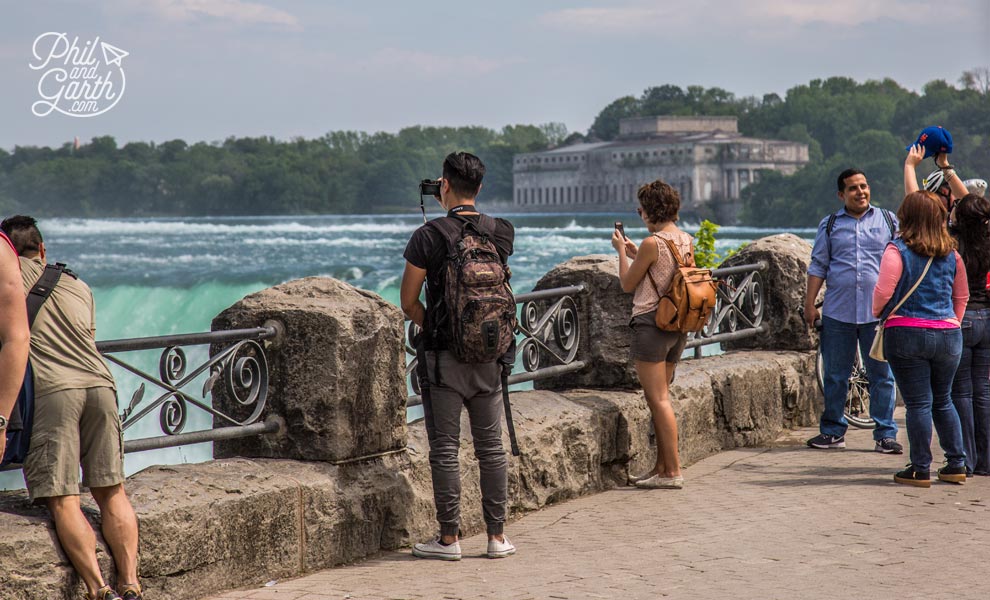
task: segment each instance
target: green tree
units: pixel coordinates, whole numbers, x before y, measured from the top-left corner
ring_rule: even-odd
[[[611,140],[618,136],[619,130],[619,121],[624,118],[640,116],[641,106],[640,101],[632,96],[625,96],[614,101],[607,106],[598,114],[589,130],[588,137],[603,140]]]
[[[699,228],[694,237],[695,253],[695,262],[696,266],[704,268],[713,268],[718,265],[721,261],[715,247],[715,236],[720,226],[706,219],[701,222]]]

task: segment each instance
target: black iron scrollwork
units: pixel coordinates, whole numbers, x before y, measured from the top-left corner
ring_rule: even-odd
[[[713,272],[718,283],[716,305],[704,329],[691,337],[692,346],[715,343],[719,340],[707,340],[721,334],[755,334],[762,323],[765,303],[763,279],[759,271],[763,265],[746,265],[739,268],[726,269],[729,273],[720,276],[718,268]]]
[[[168,395],[162,405],[159,418],[161,430],[168,435],[174,435],[181,432],[186,424],[187,416],[187,411],[186,404],[181,395],[175,394]]]
[[[165,349],[162,354],[159,363],[159,369],[161,380],[168,383],[172,383],[182,379],[186,368],[186,357],[184,352],[181,348],[172,346]]]
[[[544,300],[535,300],[524,303],[521,312],[521,317],[517,330],[523,337],[518,351],[522,358],[524,368],[530,372],[551,365],[565,365],[573,362],[577,354],[580,335],[580,327],[576,302],[569,296],[563,296],[541,311],[540,303]]]
[[[240,339],[213,355],[203,363],[190,371],[187,357],[183,349],[173,344],[165,345],[160,356],[158,377],[142,371],[111,353],[131,350],[152,349],[144,340],[128,340],[112,343],[117,345],[112,351],[102,351],[105,358],[144,380],[121,415],[122,426],[125,430],[158,409],[160,429],[167,435],[174,435],[182,432],[187,422],[190,404],[233,425],[244,426],[257,422],[266,405],[269,383],[269,369],[263,346],[254,339]],[[215,409],[206,397],[222,379],[226,394],[240,404],[251,408],[248,418],[240,419]],[[194,397],[183,389],[203,373],[208,373],[200,398]],[[146,382],[160,388],[162,393],[148,402],[144,402]],[[190,334],[190,343],[206,344],[212,342],[211,334]],[[225,342],[230,340],[230,333],[223,333]]]

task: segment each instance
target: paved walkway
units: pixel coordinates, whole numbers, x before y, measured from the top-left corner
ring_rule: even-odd
[[[875,454],[870,431],[849,430],[846,450],[814,451],[802,446],[817,430],[790,432],[771,448],[730,451],[708,458],[685,470],[686,486],[682,491],[620,489],[550,507],[509,524],[507,532],[519,550],[515,556],[500,560],[484,559],[485,535],[462,540],[463,560],[455,563],[416,560],[406,551],[383,554],[363,562],[264,587],[228,592],[217,599],[297,600],[426,598],[441,599],[711,598],[741,600],[864,598],[981,599],[990,598],[990,478],[979,477],[961,486],[934,481],[930,490],[893,484],[892,475],[907,462],[907,457]],[[901,413],[901,441],[906,441]]]

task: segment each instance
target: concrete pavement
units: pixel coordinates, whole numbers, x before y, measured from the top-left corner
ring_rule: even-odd
[[[483,534],[462,540],[463,560],[454,563],[414,559],[407,549],[300,578],[218,595],[215,600],[301,600],[422,598],[437,599],[718,598],[746,599],[917,598],[985,599],[990,596],[990,477],[975,478],[960,486],[935,481],[929,490],[893,484],[892,476],[909,458],[874,453],[871,431],[849,430],[846,450],[811,450],[802,445],[817,429],[789,432],[769,448],[735,450],[718,454],[685,469],[686,486],[682,491],[623,488],[557,505],[510,522],[505,531],[519,549],[515,556],[497,561],[483,558],[487,539]],[[900,441],[906,445],[903,409],[899,409]]]

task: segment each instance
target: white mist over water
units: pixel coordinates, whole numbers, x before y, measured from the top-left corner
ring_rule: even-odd
[[[64,262],[92,287],[97,306],[97,340],[104,340],[208,331],[214,316],[249,293],[293,279],[317,275],[337,278],[373,292],[398,305],[398,287],[404,265],[402,254],[410,234],[423,223],[419,214],[404,215],[308,216],[239,218],[155,219],[57,219],[40,221],[51,261]],[[544,273],[560,262],[581,254],[613,254],[610,241],[614,221],[624,220],[627,235],[638,243],[648,234],[634,212],[627,214],[546,214],[506,215],[516,226],[515,252],[510,260],[516,292],[529,291]],[[211,458],[210,443],[192,446],[126,455],[125,467],[129,475],[151,464],[197,462]],[[751,239],[785,231],[725,226],[717,235],[721,253]],[[111,363],[118,387],[119,404],[125,407],[142,380]],[[157,410],[125,432],[128,440],[160,435]],[[160,351],[121,354],[122,359],[149,373],[157,373]],[[212,417],[190,405],[185,432],[211,427]],[[0,487],[23,487],[20,472],[0,474]],[[207,347],[187,349],[188,364],[193,367],[206,359]],[[162,393],[149,384],[145,392],[145,403]],[[797,234],[811,240],[815,230],[796,230]],[[186,390],[201,390],[202,380],[192,383]],[[684,225],[692,233],[697,226]]]

